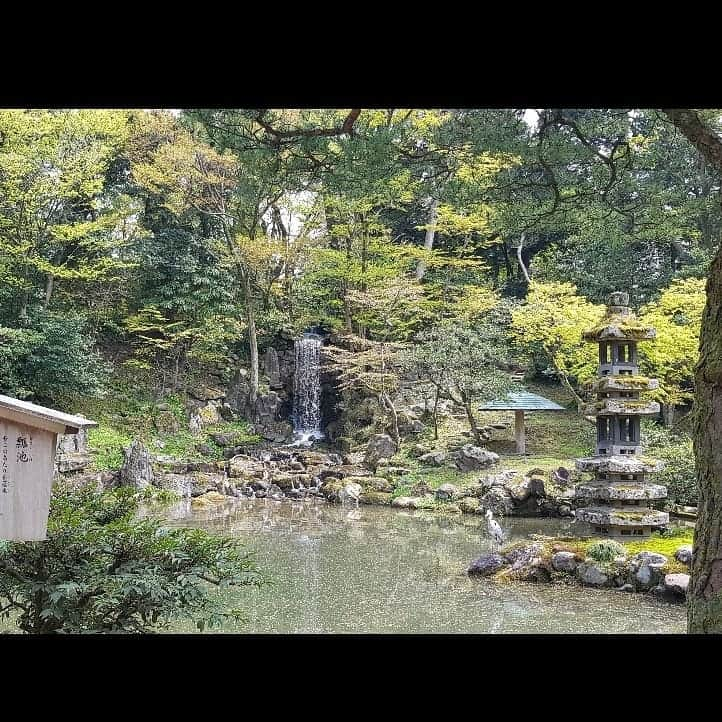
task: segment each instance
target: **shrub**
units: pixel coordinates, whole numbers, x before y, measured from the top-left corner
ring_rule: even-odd
[[[695,462],[691,438],[685,434],[677,434],[657,426],[650,426],[644,429],[642,441],[645,446],[645,453],[664,462],[665,466],[663,470],[653,475],[652,481],[667,486],[668,502],[674,504],[696,506],[698,502],[698,495]]]
[[[70,316],[48,313],[32,318],[28,329],[16,329],[0,328],[0,391],[23,398],[29,397],[40,403],[50,403],[74,395],[92,395],[100,388],[109,370],[92,347],[92,338],[88,331],[86,321],[80,316]]]
[[[625,556],[626,552],[625,547],[621,544],[613,540],[601,540],[591,544],[587,549],[587,556],[596,561],[601,562],[607,562],[611,561],[618,556]]]
[[[224,609],[214,589],[234,585],[258,585],[262,581],[252,559],[235,540],[210,534],[200,529],[168,529],[155,519],[136,520],[137,497],[127,490],[101,493],[87,486],[79,491],[57,488],[52,497],[47,539],[41,542],[0,542],[0,617],[13,619],[25,633],[75,633],[102,632],[147,633],[168,625],[173,618],[193,618],[201,631],[208,625],[217,626],[226,619],[240,619],[240,611]]]

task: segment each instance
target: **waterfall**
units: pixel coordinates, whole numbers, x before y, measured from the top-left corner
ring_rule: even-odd
[[[302,338],[295,340],[295,350],[296,364],[294,380],[293,419],[295,433],[298,438],[295,444],[310,444],[311,440],[323,438],[320,428],[321,415],[320,410],[320,359],[321,337],[312,333],[305,333]]]

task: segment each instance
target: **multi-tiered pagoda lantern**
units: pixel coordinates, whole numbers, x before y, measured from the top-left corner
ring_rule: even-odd
[[[583,340],[599,344],[599,377],[591,385],[591,390],[596,393],[597,401],[586,406],[582,413],[596,417],[597,440],[595,457],[576,459],[576,469],[594,474],[593,480],[578,485],[574,491],[577,504],[576,519],[589,525],[593,533],[616,537],[647,537],[652,530],[668,523],[668,514],[652,507],[652,503],[666,498],[666,488],[650,481],[650,474],[662,470],[662,463],[642,455],[640,440],[640,416],[660,413],[658,402],[640,399],[640,392],[657,388],[658,380],[639,376],[637,342],[655,338],[655,329],[641,325],[628,306],[629,295],[617,291],[609,296],[607,313],[598,326],[583,333]]]

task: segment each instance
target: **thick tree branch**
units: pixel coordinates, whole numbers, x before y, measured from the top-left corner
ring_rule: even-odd
[[[270,135],[279,141],[293,139],[308,137],[332,137],[342,135],[348,135],[352,134],[354,125],[361,112],[361,109],[352,109],[346,117],[342,125],[331,128],[312,128],[306,129],[296,128],[291,130],[281,131],[274,128],[264,120],[266,110],[260,111],[254,116],[254,121],[259,125]]]
[[[714,166],[718,171],[722,172],[722,139],[701,121],[696,111],[692,109],[661,109],[680,131],[701,154],[706,161]]]

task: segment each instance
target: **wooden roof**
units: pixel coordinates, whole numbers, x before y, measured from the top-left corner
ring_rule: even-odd
[[[71,434],[77,433],[81,428],[96,427],[97,423],[84,417],[71,415],[25,401],[5,396],[0,394],[0,419],[8,419],[28,426],[40,428],[56,433]]]
[[[479,410],[503,410],[526,411],[551,411],[566,410],[565,408],[548,399],[532,393],[524,391],[525,392],[513,392],[508,394],[504,399],[490,402],[479,406]]]

